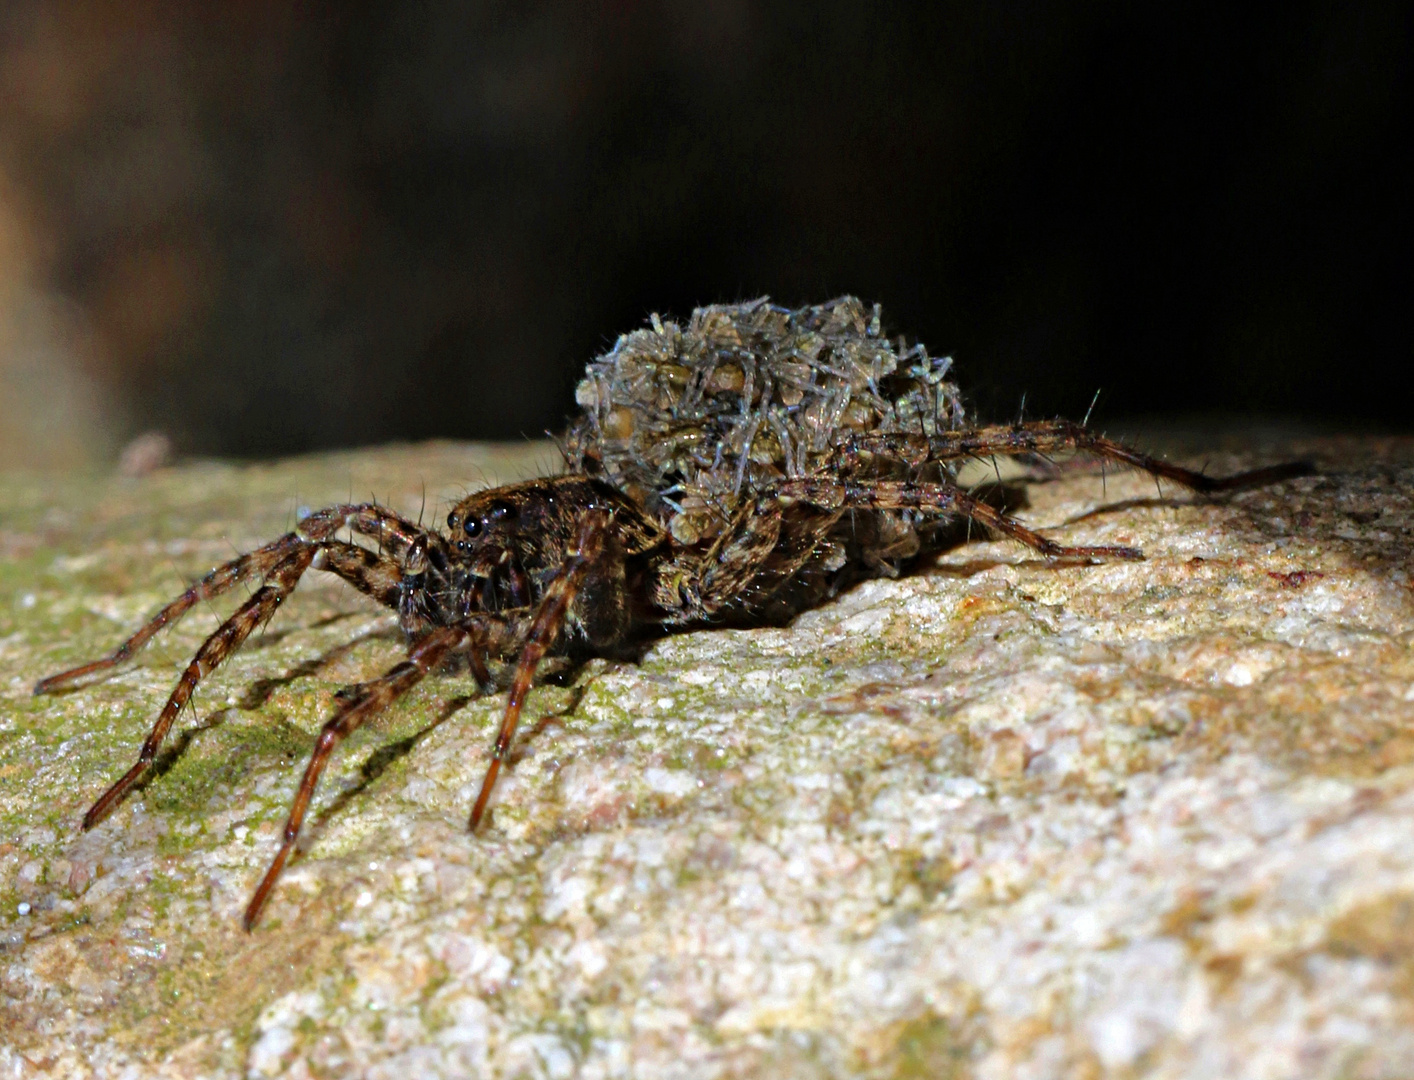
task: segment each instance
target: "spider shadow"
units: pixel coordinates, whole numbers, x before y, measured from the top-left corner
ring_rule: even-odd
[[[186,754],[197,737],[222,725],[233,708],[228,706],[210,713],[193,726],[185,728],[159,752],[145,775],[131,788],[124,801],[164,777]]]
[[[1131,498],[1108,503],[1103,503],[1083,512],[1064,519],[1061,523],[1062,527],[1077,524],[1115,513],[1139,509],[1172,508],[1214,501],[1183,490],[1180,494],[1173,496],[1155,496]]]
[[[965,578],[1004,565],[1017,565],[1013,560],[990,558],[975,558],[959,564],[938,564],[934,561],[940,555],[957,550],[974,541],[992,539],[992,534],[964,518],[950,523],[936,533],[926,550],[904,567],[901,576],[934,575],[956,578]],[[1180,489],[1180,494],[1137,497],[1102,503],[1083,512],[1066,518],[1046,530],[1069,526],[1127,510],[1175,507],[1209,501],[1203,495]],[[1006,482],[972,489],[972,496],[1011,517],[1031,506],[1025,485]],[[1086,564],[1086,559],[1069,560],[1038,556],[1027,561],[1050,566],[1073,563]],[[1052,477],[1030,477],[1026,483],[1042,482]]]
[[[1171,495],[1160,489],[1156,495],[1134,497],[1113,501],[1105,501],[1103,497],[1099,503],[1087,510],[1064,519],[1056,527],[1063,527],[1130,510],[1174,507],[1219,501],[1220,493],[1208,496],[1177,486]],[[1012,517],[1031,506],[1026,485],[1007,482],[1000,485],[990,484],[983,490],[972,490],[971,495]],[[1053,475],[1029,477],[1026,484],[1042,483],[1057,479],[1068,478],[1062,472]]]
[[[431,722],[421,729],[406,737],[377,748],[359,767],[359,780],[339,792],[324,808],[313,815],[301,832],[299,851],[301,857],[315,844],[334,818],[379,780],[390,767],[413,751],[419,743],[477,698],[486,695],[466,694],[449,699]],[[553,726],[562,726],[565,719],[575,713],[586,691],[584,686],[571,686],[568,701],[558,710],[542,716],[516,739],[516,750],[505,762],[508,772],[530,755],[533,744],[544,731]]]
[[[255,687],[270,684],[263,695],[252,704],[247,704],[250,694],[238,704],[239,708],[252,708],[262,703],[277,686],[285,685],[299,677],[316,673],[362,641],[395,636],[395,632],[387,628],[378,628],[359,636],[324,655],[300,665],[280,678],[256,680]],[[308,624],[277,630],[266,630],[243,643],[240,650],[243,656],[271,648],[292,634],[323,628],[356,617],[359,612],[339,612]],[[114,666],[95,672],[67,684],[43,691],[45,696],[61,698],[144,668],[152,668],[154,663],[136,665],[131,657]],[[176,662],[171,648],[154,648],[148,659],[158,665]]]
[[[276,630],[265,629],[245,642],[240,651],[247,654],[271,648],[291,635],[324,628],[353,619],[364,613],[355,611],[340,611],[309,623],[286,627]],[[354,643],[379,635],[375,633],[361,635],[354,639]]]
[[[398,639],[399,633],[395,627],[376,627],[371,630],[337,646],[320,655],[297,664],[280,676],[256,679],[237,703],[212,711],[192,725],[185,727],[163,747],[142,779],[134,784],[129,795],[140,792],[169,773],[189,750],[197,737],[222,725],[231,713],[252,711],[265,704],[277,689],[318,673],[334,663],[365,641]],[[312,624],[314,628],[330,625],[351,617],[352,613],[340,613]],[[276,635],[263,635],[262,640],[267,642],[270,637],[281,637],[293,631],[283,631]],[[190,706],[195,713],[196,701],[194,697]]]
[[[346,656],[363,643],[375,640],[402,641],[402,632],[395,626],[379,626],[338,645],[319,655],[296,665],[279,676],[259,678],[253,681],[236,707],[244,711],[254,710],[266,703],[276,690],[291,685],[301,679],[316,675]],[[340,616],[315,624],[315,628],[328,625],[344,617]]]

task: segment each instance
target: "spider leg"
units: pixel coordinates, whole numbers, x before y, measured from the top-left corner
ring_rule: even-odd
[[[296,552],[334,544],[333,537],[343,527],[384,541],[395,558],[413,551],[418,541],[428,536],[392,512],[374,505],[339,505],[311,514],[292,532],[212,570],[172,601],[107,656],[41,680],[32,690],[37,696],[72,686],[87,677],[111,670],[131,658],[163,629],[178,622],[195,604],[218,596],[248,580],[269,576],[276,566]],[[370,578],[353,568],[357,557],[335,555],[328,568],[377,599],[378,595],[359,583]]]
[[[65,688],[87,677],[113,668],[126,661],[145,646],[158,632],[179,620],[196,604],[224,593],[241,583],[256,577],[268,577],[283,561],[308,546],[296,533],[290,533],[264,546],[214,569],[163,608],[135,633],[107,656],[49,677],[36,684],[33,693],[39,695]]]
[[[412,646],[406,659],[375,680],[356,685],[343,692],[340,704],[334,715],[324,724],[292,804],[280,847],[250,901],[244,915],[245,929],[252,928],[295,846],[301,827],[319,780],[337,746],[372,714],[386,708],[408,691],[455,652],[469,648],[496,648],[507,633],[505,622],[498,616],[481,614],[461,625],[434,630]]]
[[[261,588],[213,633],[203,643],[183,673],[140,750],[138,761],[94,803],[83,819],[82,829],[90,829],[105,818],[151,765],[172,724],[200,681],[240,646],[254,629],[271,618],[281,604],[295,588],[301,576],[313,561],[317,549],[312,545],[303,545],[270,569]]]
[[[1139,560],[1144,557],[1138,549],[1121,546],[1063,546],[1028,528],[1010,516],[948,483],[917,483],[909,481],[866,480],[842,481],[816,476],[784,481],[773,489],[779,499],[804,501],[828,510],[840,510],[849,508],[894,510],[907,509],[960,514],[1054,559],[1114,559]]]
[[[602,510],[586,514],[579,527],[574,547],[546,589],[527,632],[512,681],[502,722],[495,742],[491,760],[469,819],[469,828],[474,831],[480,823],[503,762],[508,755],[519,721],[525,698],[531,686],[537,666],[556,641],[575,597],[594,563],[603,552],[610,518]]]
[[[896,457],[914,466],[972,456],[1035,454],[1073,450],[1124,463],[1202,493],[1214,493],[1258,486],[1312,473],[1313,467],[1309,462],[1292,462],[1252,470],[1225,477],[1213,477],[1168,463],[1098,434],[1081,425],[1068,420],[1048,420],[939,433],[931,436],[885,433],[859,435],[842,451],[845,464],[858,465],[870,455]]]
[[[319,544],[311,565],[313,569],[325,570],[335,574],[383,606],[396,610],[399,606],[403,576],[398,564],[386,556],[380,556],[366,548],[340,541],[324,541]]]
[[[326,541],[320,544],[305,543],[267,572],[262,587],[204,641],[178,681],[141,749],[137,763],[95,802],[83,819],[82,826],[86,831],[106,818],[131,788],[150,767],[177,716],[190,699],[199,683],[239,648],[255,628],[270,620],[282,602],[292,593],[306,570],[312,567],[332,571],[381,602],[396,608],[401,575],[395,564],[361,547],[337,541]]]
[[[315,512],[301,521],[296,531],[305,539],[315,542],[332,539],[342,528],[349,528],[354,533],[378,540],[381,548],[398,563],[410,561],[408,556],[424,549],[431,534],[386,508],[374,503],[356,504],[341,504]]]

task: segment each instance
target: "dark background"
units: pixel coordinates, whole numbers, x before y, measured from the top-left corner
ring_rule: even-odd
[[[561,426],[582,364],[653,311],[685,315],[697,304],[767,295],[793,305],[849,292],[883,303],[887,325],[957,358],[959,382],[993,416],[1062,414],[1080,416],[1102,388],[1098,418],[1218,411],[1407,429],[1413,416],[1410,316],[1410,5],[1402,4],[893,3],[758,3],[736,0],[659,3],[54,3],[8,0],[0,22],[0,157],[11,198],[24,206],[43,282],[70,303],[88,329],[82,363],[129,433],[159,427],[185,452],[260,455],[402,438],[511,438]]]

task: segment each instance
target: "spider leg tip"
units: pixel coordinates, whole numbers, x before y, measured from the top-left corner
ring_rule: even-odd
[[[117,800],[113,800],[106,794],[93,804],[85,814],[81,822],[81,831],[86,832],[90,831],[109,817],[117,805]]]
[[[45,696],[72,687],[77,678],[84,669],[70,669],[44,678],[37,682],[32,689],[32,696]]]

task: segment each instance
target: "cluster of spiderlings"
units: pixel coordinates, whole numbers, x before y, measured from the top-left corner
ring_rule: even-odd
[[[849,437],[865,432],[927,434],[961,427],[963,414],[955,386],[946,380],[951,358],[930,358],[923,346],[890,341],[881,331],[879,305],[868,308],[854,297],[842,297],[829,303],[790,310],[764,300],[695,309],[685,328],[654,315],[650,327],[621,336],[610,351],[591,363],[575,394],[583,413],[565,438],[567,466],[603,477],[665,521],[678,542],[691,544],[719,533],[744,499],[780,478],[807,475],[827,467]]]

